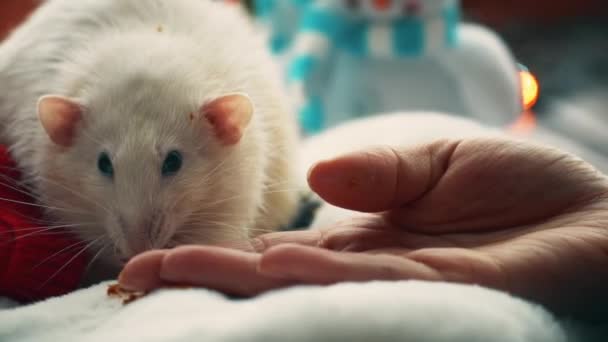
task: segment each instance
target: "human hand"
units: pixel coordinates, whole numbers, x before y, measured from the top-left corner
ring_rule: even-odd
[[[386,147],[348,155],[314,165],[309,175],[310,187],[328,202],[341,207],[368,213],[323,229],[297,232],[271,233],[253,240],[257,253],[210,247],[184,247],[169,251],[155,251],[135,258],[122,272],[121,283],[140,289],[151,289],[167,283],[187,283],[242,295],[253,295],[267,290],[292,284],[328,284],[345,281],[416,279],[478,284],[505,291],[541,303],[558,312],[584,314],[598,308],[603,310],[607,300],[602,291],[608,281],[608,180],[589,165],[565,153],[529,144],[499,139],[472,139],[459,141],[441,141],[419,147],[395,149]]]

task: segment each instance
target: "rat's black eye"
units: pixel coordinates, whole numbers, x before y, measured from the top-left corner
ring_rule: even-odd
[[[172,151],[168,153],[168,154],[163,164],[162,169],[162,176],[169,176],[174,174],[178,172],[182,165],[182,156],[180,152],[176,151]]]
[[[105,176],[111,178],[113,177],[114,171],[112,163],[110,159],[110,158],[106,152],[101,152],[98,158],[97,166],[100,172]]]

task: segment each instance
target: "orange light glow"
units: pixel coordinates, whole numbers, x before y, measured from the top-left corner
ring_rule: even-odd
[[[517,121],[512,124],[509,129],[512,133],[519,134],[528,134],[533,132],[537,126],[537,120],[535,114],[531,111],[526,111],[521,114]]]
[[[538,100],[539,94],[539,85],[538,81],[533,74],[528,71],[523,70],[519,72],[520,77],[522,96],[524,110],[529,110],[535,105]]]

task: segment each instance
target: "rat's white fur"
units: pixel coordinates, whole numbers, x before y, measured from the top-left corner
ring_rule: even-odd
[[[235,7],[209,1],[171,0],[49,0],[0,47],[0,113],[2,142],[10,145],[12,153],[43,203],[51,207],[49,214],[63,224],[83,224],[72,229],[90,242],[100,237],[99,243],[112,241],[112,246],[126,257],[146,249],[181,243],[212,243],[243,238],[287,223],[295,207],[296,197],[292,182],[295,166],[288,156],[294,156],[296,129],[280,88],[280,80],[261,39],[255,35],[244,13]],[[235,92],[247,93],[254,105],[255,113],[240,143],[232,147],[222,147],[214,137],[209,125],[188,118],[205,103],[222,95]],[[44,131],[36,116],[36,104],[39,96],[56,94],[74,98],[86,108],[82,122],[78,126],[74,145],[67,149],[54,145]],[[178,149],[184,154],[184,167],[171,179],[161,179],[160,168],[165,155],[170,149]],[[106,150],[111,154],[115,169],[114,182],[105,178],[96,170],[98,154]],[[151,220],[156,223],[149,230],[146,223]]]

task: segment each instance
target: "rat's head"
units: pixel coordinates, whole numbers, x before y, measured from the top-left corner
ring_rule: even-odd
[[[41,124],[48,137],[48,147],[40,181],[47,204],[56,208],[54,214],[75,232],[98,247],[104,246],[114,260],[127,259],[147,249],[171,247],[183,243],[210,243],[247,238],[247,233],[244,229],[256,205],[255,194],[244,193],[242,189],[254,189],[260,175],[246,161],[257,153],[248,127],[256,124],[252,117],[254,108],[250,97],[242,93],[215,94],[193,94],[189,85],[182,86],[146,77],[130,77],[128,82],[100,84],[93,90],[78,98],[51,95],[42,97],[37,105]]]
[[[399,18],[410,17],[426,18],[438,15],[445,6],[455,2],[455,0],[342,0],[341,7],[354,16],[359,18],[363,18],[367,20],[391,21]]]

